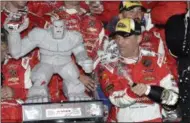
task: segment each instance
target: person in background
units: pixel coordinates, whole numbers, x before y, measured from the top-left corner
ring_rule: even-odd
[[[143,1],[141,2],[144,8],[145,7],[146,9],[150,9],[150,13],[153,26],[154,25],[150,30],[150,31],[159,33],[161,38],[163,41],[166,58],[167,58],[166,61],[168,64],[168,65],[176,80],[178,80],[177,63],[175,57],[169,50],[166,43],[165,34],[165,25],[167,21],[171,16],[176,15],[185,14],[187,11],[187,3],[184,1],[168,1],[170,2],[164,1]]]
[[[32,67],[39,61],[38,57],[38,53],[39,52],[35,51],[34,52],[21,59],[17,60],[12,59],[10,56],[6,57],[5,61],[1,63],[1,70],[3,78],[2,85],[1,93],[2,97],[1,108],[1,121],[4,122],[22,122],[22,109],[21,105],[26,98],[26,96],[28,92],[28,88],[30,88],[32,84],[30,80],[30,72]],[[27,4],[29,3],[26,1],[6,1],[3,7],[2,6],[1,17],[1,26],[2,28],[7,17],[13,18],[11,19],[14,20],[10,23],[10,27],[13,28],[17,28],[22,21],[22,20],[25,17],[23,16],[27,16],[31,19],[29,28],[22,33],[22,37],[24,37],[28,32],[31,28],[32,29],[34,26],[42,24],[40,23],[45,21],[43,20],[37,16],[32,14],[29,14]],[[7,37],[3,31],[3,28],[2,31],[5,38]],[[6,45],[1,45],[4,46]]]
[[[167,45],[171,52],[171,53],[177,57],[178,64],[179,82],[179,97],[180,95],[179,101],[179,105],[181,109],[182,118],[182,122],[184,123],[188,123],[190,120],[190,93],[189,95],[190,89],[190,27],[189,10],[186,14],[182,14],[176,15],[171,16],[166,23],[165,30],[166,41]]]
[[[22,120],[22,116],[21,112],[22,112],[21,104],[18,103],[18,100],[23,98],[22,93],[25,93],[26,90],[22,88],[22,86],[21,84],[19,89],[21,89],[20,93],[19,94],[16,88],[15,90],[15,87],[8,85],[5,83],[4,82],[4,73],[5,72],[1,71],[1,122],[21,122]],[[8,54],[8,48],[7,33],[5,29],[3,28],[1,28],[1,65],[3,65],[7,58]]]
[[[24,58],[17,60],[15,60],[9,56],[4,62],[2,65],[1,70],[4,76],[3,86],[8,86],[12,88],[14,88],[15,93],[17,93],[20,99],[25,99],[27,94],[27,89],[30,88],[31,84],[32,84],[30,80],[30,70],[32,66],[36,61],[37,63],[37,57],[33,57],[33,53],[31,54],[30,54]],[[11,19],[16,20],[12,23],[9,24],[13,28],[17,28],[17,26],[19,26],[21,18],[26,15],[26,12],[24,10],[26,9],[27,1],[8,1],[10,2],[6,2],[2,12],[1,13],[1,26],[3,26],[5,19],[8,17],[13,18]],[[25,12],[20,12],[19,10],[23,10]],[[22,36],[24,37],[25,34],[23,32]],[[34,55],[36,53],[35,51]]]
[[[108,41],[108,37],[106,31],[103,26],[103,23],[95,17],[91,15],[88,15],[84,17],[83,18],[80,25],[81,29],[81,33],[83,37],[84,41],[84,45],[85,45],[88,55],[94,62],[95,65],[97,63],[95,63],[98,57],[98,50],[102,49],[103,45],[105,41]],[[88,84],[89,89],[90,87],[89,92],[91,90],[95,99],[103,101],[104,107],[105,108],[104,113],[104,121],[106,121],[110,108],[111,103],[110,102],[108,98],[106,97],[105,96],[100,86],[98,72],[98,67],[95,67],[95,68],[91,76],[95,84],[95,86],[93,89],[89,84],[92,84],[92,82]],[[81,75],[80,78],[82,77]],[[87,76],[82,76],[85,77]],[[83,82],[85,82],[84,80]]]
[[[146,11],[146,10],[142,5],[140,1],[123,1],[125,2],[120,2],[119,7],[118,5],[119,10],[119,14],[117,16],[113,17],[111,21],[110,20],[106,28],[107,29],[111,32],[111,33],[115,31],[115,28],[118,21],[123,18],[130,18],[135,20],[140,23],[144,26],[145,26],[144,14]]]
[[[111,20],[114,16],[118,15],[119,11],[118,7],[120,3],[120,1],[91,1],[86,3],[89,5],[89,10],[91,14],[97,18],[97,19],[102,21],[104,25],[105,28],[106,26]]]
[[[80,31],[80,24],[83,14],[84,16],[87,12],[86,7],[84,5],[86,4],[80,4],[84,2],[76,1],[62,1],[62,6],[61,6],[58,8],[54,9],[50,12],[47,12],[45,15],[45,17],[49,22],[50,23],[54,20],[60,19],[64,19],[66,22],[66,26],[68,30]]]

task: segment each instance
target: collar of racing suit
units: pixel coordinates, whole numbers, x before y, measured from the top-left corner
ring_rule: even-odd
[[[120,61],[126,64],[134,64],[141,60],[142,56],[156,56],[157,54],[155,52],[151,51],[149,51],[140,47],[139,50],[140,52],[138,57],[124,58],[126,57],[119,56],[119,61]]]
[[[132,57],[126,58],[122,56],[119,57],[119,61],[120,61],[126,64],[134,64],[138,62],[139,60],[140,58],[141,60],[142,55],[141,50],[143,49],[139,48],[139,56],[137,57]]]

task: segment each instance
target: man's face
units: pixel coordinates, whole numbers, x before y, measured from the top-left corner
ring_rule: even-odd
[[[140,40],[139,36],[134,35],[128,36],[130,37],[125,37],[118,35],[116,35],[115,38],[115,40],[117,44],[119,49],[120,55],[127,58],[128,57],[133,57],[134,52],[138,49],[139,49],[139,46]]]
[[[53,34],[53,38],[58,39],[62,39],[64,34],[65,28],[63,20],[55,20],[54,22],[53,20],[53,25],[52,30]]]
[[[144,13],[141,8],[142,7],[136,7],[132,9],[129,11],[125,11],[127,10],[122,11],[122,14],[123,18],[130,18],[136,20],[137,22],[141,22],[142,19],[144,15]]]
[[[23,9],[25,7],[27,3],[27,1],[11,1],[12,5],[19,9]]]

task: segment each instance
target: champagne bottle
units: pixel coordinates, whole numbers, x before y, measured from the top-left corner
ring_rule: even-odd
[[[170,95],[171,94],[170,90],[164,89],[163,87],[152,85],[151,84],[148,88],[148,92],[145,93],[146,96],[153,101],[157,103],[161,104],[164,109],[170,111],[170,110],[174,110],[176,109],[178,104],[178,100],[177,99],[176,103],[173,104],[175,105],[172,105],[162,104],[163,100],[168,100],[168,99]],[[136,86],[136,84],[135,82],[132,86],[132,87]],[[173,92],[172,93],[175,93],[177,96],[177,93]]]

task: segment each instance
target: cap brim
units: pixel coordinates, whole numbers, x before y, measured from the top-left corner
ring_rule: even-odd
[[[123,37],[128,37],[132,35],[132,33],[128,33],[123,31],[117,31],[112,33],[108,36],[112,38],[113,37],[117,35],[119,35]]]
[[[141,7],[141,10],[144,12],[148,11],[145,9],[147,8],[142,7],[144,6],[139,5],[135,5],[127,8],[125,7],[120,10],[120,13],[125,10],[128,11],[129,11],[136,7]]]

